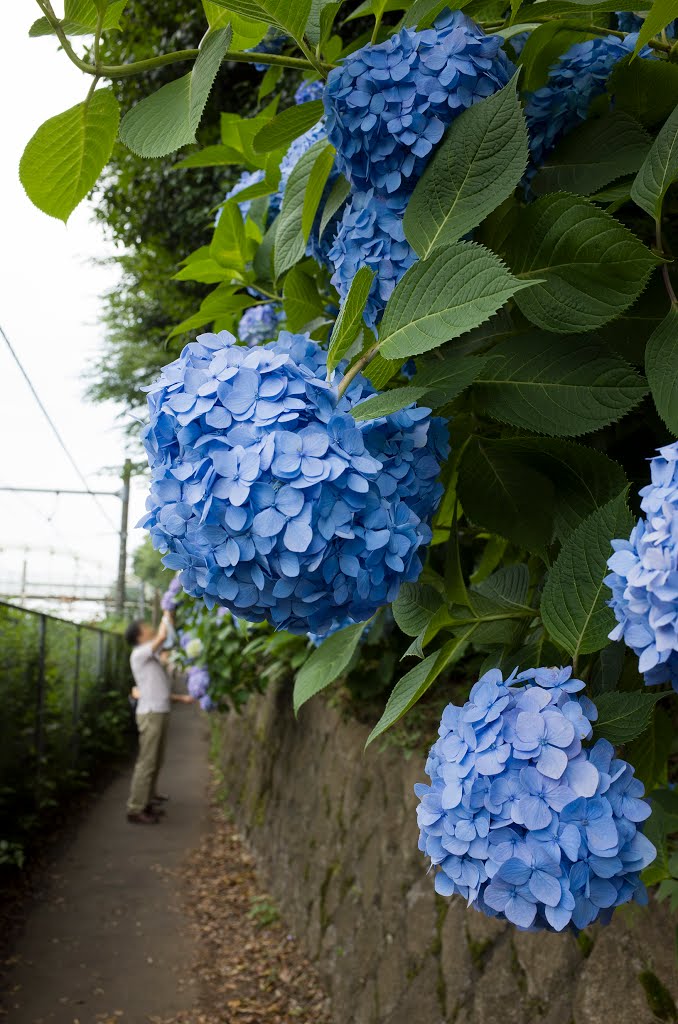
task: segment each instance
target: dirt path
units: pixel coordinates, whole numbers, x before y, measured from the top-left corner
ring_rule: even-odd
[[[126,822],[124,812],[130,772],[119,777],[105,790],[50,871],[44,898],[29,908],[27,920],[8,966],[4,999],[8,1011],[0,1019],[8,1024],[286,1024],[330,1024],[326,1000],[311,966],[305,962],[258,881],[253,860],[223,812],[210,804],[206,722],[194,708],[180,707],[173,714],[167,759],[159,789],[172,795],[161,825],[135,828]]]

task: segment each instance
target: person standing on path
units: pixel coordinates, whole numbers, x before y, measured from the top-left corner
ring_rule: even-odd
[[[194,703],[191,696],[171,693],[171,682],[158,656],[167,639],[171,613],[165,612],[157,633],[148,622],[134,621],[127,627],[125,636],[132,649],[130,664],[138,697],[136,716],[139,738],[139,748],[127,804],[127,820],[134,824],[157,824],[160,818],[153,804],[166,799],[157,794],[156,785],[165,750],[171,702]]]

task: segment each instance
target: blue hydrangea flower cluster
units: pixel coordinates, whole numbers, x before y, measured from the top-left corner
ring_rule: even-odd
[[[178,576],[175,576],[169,584],[167,589],[161,597],[161,608],[165,611],[172,611],[176,610],[178,603],[178,598],[181,591],[181,584]]]
[[[503,50],[499,36],[489,37],[463,13],[446,11],[437,18],[432,28],[419,32],[404,28],[383,43],[365,46],[345,58],[330,74],[324,95],[328,137],[337,150],[337,165],[352,185],[352,194],[344,210],[328,259],[334,268],[333,282],[344,299],[357,268],[367,264],[376,271],[364,321],[374,329],[395,286],[417,257],[405,239],[402,220],[410,194],[445,130],[460,112],[506,85],[514,69]]]
[[[638,875],[656,857],[656,850],[639,827],[651,812],[632,765],[615,757],[612,745],[603,738],[586,747],[597,712],[593,703],[580,693],[585,684],[568,668],[534,668],[503,679],[500,670],[490,670],[474,686],[464,707],[449,704],[443,713],[437,741],[431,750],[425,767],[432,784],[417,784],[420,847],[437,869],[434,888],[443,896],[460,893],[474,908],[492,917],[505,918],[521,929],[582,929],[596,920],[608,922],[615,907],[634,899],[642,903],[647,895]]]
[[[327,376],[325,351],[306,336],[282,332],[274,343],[249,349],[237,345],[229,332],[202,335],[165,368],[159,381],[149,389],[150,422],[141,433],[153,473],[145,525],[168,567],[180,571],[183,590],[209,605],[222,604],[240,618],[271,623],[294,632],[326,633],[336,625],[367,620],[379,606],[394,600],[403,581],[416,581],[422,568],[419,550],[431,540],[429,521],[443,491],[436,478],[448,450],[446,423],[414,405],[387,417],[358,423],[350,411],[374,391],[362,375],[356,376],[342,397]]]
[[[337,150],[337,163],[355,189],[365,191],[372,188],[379,194],[390,194],[405,188],[411,191],[448,125],[465,109],[506,85],[514,69],[504,53],[499,36],[486,36],[478,26],[460,12],[445,11],[430,29],[418,32],[405,28],[378,45],[367,45],[349,55],[330,73],[324,95],[328,137]]]
[[[239,322],[237,333],[239,340],[250,347],[259,345],[272,340],[277,336],[280,326],[284,321],[284,314],[281,308],[273,303],[264,303],[257,306],[252,306],[245,311]]]
[[[294,100],[297,105],[304,103],[322,99],[324,91],[324,83],[320,80],[304,80],[295,92]]]
[[[525,176],[529,180],[561,138],[586,119],[592,100],[605,92],[608,80],[615,65],[633,53],[638,34],[631,34],[622,39],[612,36],[598,37],[575,44],[564,53],[550,70],[547,85],[526,96],[525,112],[529,133],[531,167]],[[651,51],[644,47],[640,52],[641,57],[651,56]]]
[[[647,686],[669,682],[678,693],[678,441],[659,450],[659,455],[650,461],[651,483],[640,490],[641,504],[645,517],[640,519],[628,539],[616,539],[611,542],[614,552],[607,563],[612,573],[604,580],[613,592],[609,603],[619,623],[609,635],[611,640],[623,640],[639,658],[639,671],[644,675]]]
[[[329,251],[329,259],[334,269],[331,280],[343,301],[359,268],[368,265],[376,274],[363,317],[368,326],[374,329],[394,288],[405,272],[417,259],[416,253],[406,240],[402,223],[408,197],[399,193],[389,196],[379,196],[370,190],[354,194],[344,209],[333,244]]]
[[[191,666],[188,670],[186,679],[188,692],[194,699],[198,700],[206,694],[210,683],[210,675],[206,668],[199,666]]]

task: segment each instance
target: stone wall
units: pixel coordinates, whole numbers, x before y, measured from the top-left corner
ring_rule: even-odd
[[[445,901],[436,896],[422,856],[418,851],[413,783],[424,780],[422,758],[406,758],[396,749],[362,751],[368,730],[355,722],[346,722],[319,697],[305,706],[295,722],[289,690],[275,690],[251,701],[243,715],[230,715],[217,724],[227,800],[259,858],[271,892],[289,924],[318,965],[331,995],[336,1024],[650,1024],[659,1020],[677,1020],[674,1001],[678,997],[673,920],[663,906],[618,912],[612,925],[581,936],[522,933],[466,908],[462,900]]]

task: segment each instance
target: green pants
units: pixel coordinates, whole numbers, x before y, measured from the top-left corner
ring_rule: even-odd
[[[139,750],[133,774],[127,808],[128,813],[139,813],[147,806],[156,790],[156,784],[164,756],[169,719],[169,713],[150,712],[136,716],[139,738]]]

